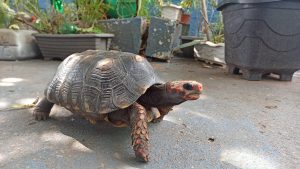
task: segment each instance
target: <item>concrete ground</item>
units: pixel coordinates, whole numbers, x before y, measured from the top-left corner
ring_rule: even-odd
[[[19,169],[42,169],[59,168],[89,169],[98,168],[119,169],[146,168],[150,169],[201,168],[222,168],[287,169],[295,169],[300,167],[300,73],[295,74],[292,82],[282,82],[272,78],[268,78],[261,81],[245,81],[238,75],[229,75],[224,68],[207,67],[193,60],[177,58],[170,63],[153,63],[154,68],[164,80],[190,79],[202,82],[205,90],[200,100],[188,102],[176,107],[173,112],[168,115],[165,120],[157,124],[150,124],[151,161],[146,164],[134,161],[134,154],[131,148],[130,132],[129,128],[115,128],[107,124],[99,124],[93,125],[81,118],[71,114],[66,110],[57,106],[52,111],[50,121],[38,122],[33,119],[31,109],[7,110],[13,107],[17,108],[21,105],[30,103],[38,96],[42,97],[43,90],[52,77],[60,61],[44,61],[40,60],[0,62],[0,168]]]

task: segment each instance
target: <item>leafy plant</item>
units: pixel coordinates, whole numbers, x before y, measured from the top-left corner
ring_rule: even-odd
[[[109,6],[104,3],[104,0],[75,0],[75,3],[77,7],[77,15],[79,18],[81,26],[86,28],[94,25],[97,20],[101,19],[105,19],[107,18],[106,14],[109,8]]]
[[[31,26],[40,32],[45,33],[59,33],[59,27],[65,22],[63,14],[61,14],[57,12],[53,9],[47,8],[49,9],[44,10],[39,7],[39,3],[38,0],[29,0],[24,3],[24,9],[33,16],[37,17],[36,21],[33,23],[29,23],[25,21],[25,23]],[[19,19],[20,21],[24,21],[25,20]]]
[[[210,24],[210,28],[212,33],[213,42],[216,43],[223,43],[225,39],[224,38],[224,26],[222,18],[222,14],[220,11],[219,15],[219,19],[218,17],[217,22]],[[215,0],[209,0],[209,2],[213,8],[214,11],[217,7],[217,1]]]
[[[106,18],[106,14],[108,7],[104,4],[103,0],[75,0],[75,3],[68,3],[64,4],[64,11],[65,12],[61,13],[57,11],[49,4],[45,10],[40,8],[38,0],[28,0],[22,3],[22,6],[20,6],[20,0],[16,0],[15,5],[18,6],[19,10],[23,10],[30,14],[34,18],[32,23],[25,20],[21,17],[17,16],[15,19],[30,26],[39,32],[44,33],[51,33],[55,34],[60,33],[60,34],[71,33],[101,33],[100,29],[94,26],[94,25],[97,20]]]
[[[160,0],[140,0],[139,3],[140,9],[138,11],[137,16],[146,17],[148,19],[149,19],[151,15],[152,17],[154,12],[155,16],[160,16],[161,12],[161,7],[162,1]],[[153,13],[149,13],[150,9],[152,12]]]
[[[0,28],[7,28],[11,23],[14,17],[15,13],[3,0],[0,0]]]
[[[196,9],[201,7],[200,0],[181,0],[179,4],[184,10],[184,11],[189,13],[190,11],[190,9]]]
[[[187,9],[192,7],[193,5],[193,0],[183,0],[180,2],[180,6],[183,8]]]
[[[217,21],[217,22],[210,25],[212,32],[212,36],[214,44],[215,43],[223,43],[225,39],[224,38],[224,26],[222,21],[221,20]]]

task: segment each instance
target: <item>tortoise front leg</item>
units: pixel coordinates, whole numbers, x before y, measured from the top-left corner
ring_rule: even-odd
[[[134,103],[129,111],[131,129],[131,133],[133,149],[134,149],[136,158],[140,161],[147,162],[149,161],[149,148],[148,150],[149,144],[149,135],[147,124],[146,112],[145,108],[141,105],[137,103]]]
[[[34,108],[33,111],[33,115],[34,115],[36,120],[40,121],[41,120],[46,120],[49,116],[51,110],[54,104],[54,103],[48,101],[46,97],[44,97],[43,99],[42,97],[42,101],[41,99]]]
[[[173,111],[172,107],[173,109],[173,106],[167,106],[165,107],[158,107],[159,113],[160,113],[160,117],[156,118],[151,121],[154,123],[161,122],[163,120],[164,116],[168,114],[172,109]]]

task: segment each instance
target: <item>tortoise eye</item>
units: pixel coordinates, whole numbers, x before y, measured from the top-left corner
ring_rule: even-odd
[[[189,90],[193,90],[193,85],[189,83],[185,83],[183,86],[184,89]]]

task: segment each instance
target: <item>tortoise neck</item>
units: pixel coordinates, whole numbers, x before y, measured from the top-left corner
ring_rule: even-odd
[[[166,84],[156,84],[150,87],[146,92],[146,93],[141,96],[138,100],[138,102],[144,106],[149,107],[155,107],[168,106],[172,106],[177,105],[185,101],[185,100],[180,97],[177,93],[173,93],[172,91],[167,90],[168,88],[168,83],[164,83]]]

